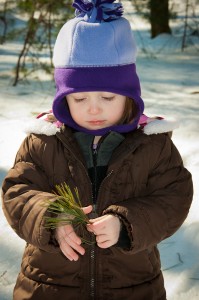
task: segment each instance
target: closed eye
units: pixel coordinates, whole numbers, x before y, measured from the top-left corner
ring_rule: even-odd
[[[84,101],[86,98],[76,98],[74,99],[76,103],[77,101],[77,103],[80,102]]]
[[[114,99],[114,96],[110,97],[102,97],[104,100],[111,101]]]

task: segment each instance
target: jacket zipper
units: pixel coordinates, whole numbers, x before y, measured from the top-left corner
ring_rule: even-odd
[[[90,257],[90,263],[91,261],[90,268],[90,295],[91,299],[95,299],[95,264],[95,237],[93,234],[91,242]],[[87,174],[86,169],[82,162],[77,158],[64,142],[58,137],[59,139],[63,144],[72,154],[79,163],[80,163],[84,170],[86,175],[89,180],[87,181],[91,183],[88,173]],[[92,186],[90,183],[90,186],[91,196],[94,213],[95,216],[96,214],[96,204],[94,204],[94,196],[92,190]]]
[[[95,183],[94,190],[94,195],[95,199],[94,199],[93,199],[94,206],[93,204],[94,211],[94,215],[95,213],[97,217],[98,202],[97,199],[103,183],[113,172],[113,170],[107,174],[105,178],[103,179],[101,183],[98,192],[98,196],[97,193],[97,181],[96,183],[97,177],[97,159],[99,143],[98,146],[94,151],[93,161],[94,169],[94,185]],[[90,270],[91,274],[90,281],[90,289],[91,287],[90,293],[91,299],[95,299],[95,259],[96,250],[95,249],[95,244],[94,242],[91,246],[91,256],[90,254],[91,260],[91,265]],[[93,241],[95,238],[96,237],[93,237]],[[94,201],[95,200],[95,202]]]
[[[95,236],[92,236],[91,244],[90,257],[90,263],[91,261],[90,268],[90,295],[91,299],[95,300]],[[84,165],[73,153],[63,141],[58,137],[59,139],[62,143],[72,154],[76,160],[80,163],[83,168],[88,179],[89,179],[88,182],[91,182],[88,174]],[[97,207],[97,202],[96,200],[94,204],[94,197],[91,184],[90,183],[90,187],[92,199],[93,209],[94,215],[98,216],[97,215],[97,211],[98,205]],[[108,173],[104,179],[102,181],[99,188],[98,195],[104,182],[113,172],[113,169],[112,171]],[[96,170],[97,156],[97,149],[95,149],[95,154],[96,156],[94,161],[95,177],[96,178],[96,174],[97,174]],[[95,194],[95,198],[96,196],[96,179],[95,181],[95,188],[94,186]]]
[[[95,299],[95,245],[94,242],[91,246],[90,255],[90,293],[91,299]],[[93,236],[93,242],[95,241]]]
[[[95,280],[96,282],[95,275],[95,258],[96,254],[95,245],[95,238],[93,235],[93,242],[91,246],[90,257],[91,261],[90,259],[90,293],[91,299],[95,300]],[[98,196],[101,189],[102,184],[113,172],[113,170],[105,177],[100,185],[98,193]],[[98,205],[96,204],[93,205],[94,209],[94,212],[97,214]]]
[[[92,243],[91,247],[90,256],[90,293],[91,299],[95,299],[95,243]],[[93,157],[94,175],[94,190],[93,201],[94,215],[97,215],[97,210],[96,212],[97,207],[96,202],[97,204],[97,198],[96,200],[97,194],[97,186],[96,182],[97,178],[97,169],[96,171],[97,165],[97,150],[96,148],[93,152]],[[93,240],[95,240],[95,238],[93,235]]]

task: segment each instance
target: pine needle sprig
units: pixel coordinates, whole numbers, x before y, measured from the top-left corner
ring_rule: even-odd
[[[52,216],[45,216],[45,228],[55,229],[59,226],[68,225],[72,225],[74,229],[78,229],[82,236],[81,238],[83,243],[90,244],[94,243],[84,238],[86,226],[89,222],[88,216],[84,213],[79,196],[78,189],[75,187],[74,192],[75,196],[74,196],[69,186],[65,183],[55,186],[56,190],[54,193],[58,196],[55,201],[45,200],[44,204],[45,208],[47,205],[47,210]]]
[[[48,208],[47,211],[54,214],[56,216],[54,217],[45,217],[46,223],[46,227],[50,227],[50,228],[54,229],[58,226],[69,224],[76,226],[79,225],[84,225],[84,226],[89,223],[89,219],[87,215],[83,212],[81,203],[79,197],[78,189],[76,188],[74,189],[75,193],[75,198],[69,186],[65,183],[60,185],[56,185],[56,190],[55,194],[57,195],[57,199],[53,202],[49,200],[44,201]]]

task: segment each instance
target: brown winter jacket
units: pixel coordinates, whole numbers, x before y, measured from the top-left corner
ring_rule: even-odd
[[[160,265],[159,253],[156,246],[159,242],[173,234],[182,224],[188,213],[192,198],[192,182],[190,173],[183,166],[182,160],[176,148],[167,134],[147,135],[140,130],[127,134],[125,139],[114,152],[109,163],[106,177],[103,181],[98,194],[97,205],[98,215],[108,213],[119,214],[126,226],[131,243],[131,249],[124,249],[114,246],[107,249],[101,249],[96,246],[85,245],[86,253],[76,262],[69,261],[62,253],[54,241],[52,232],[44,227],[44,216],[47,210],[42,205],[44,199],[56,199],[52,191],[55,185],[65,182],[72,188],[77,186],[83,207],[92,204],[92,189],[85,162],[78,145],[70,129],[65,129],[53,136],[32,134],[27,137],[20,148],[14,166],[9,172],[3,184],[3,210],[8,221],[17,234],[27,242],[22,262],[21,271],[18,277],[14,292],[14,300],[75,300],[79,299],[84,300],[161,300],[166,299],[163,280]]]

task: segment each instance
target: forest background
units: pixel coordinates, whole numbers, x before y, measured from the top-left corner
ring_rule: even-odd
[[[42,70],[49,74],[52,74],[53,65],[52,61],[53,51],[53,47],[57,33],[65,21],[73,16],[74,11],[71,0],[61,0],[57,1],[51,0],[16,0],[0,0],[0,44],[2,45],[11,41],[21,41],[22,47],[18,55],[18,58],[14,70],[13,86],[17,85],[19,80],[27,78],[38,70]],[[131,0],[131,3],[137,13],[150,24],[150,37],[154,38],[161,34],[172,34],[172,29],[169,22],[183,17],[180,27],[182,38],[181,49],[184,50],[186,46],[186,40],[189,35],[194,35],[199,36],[199,27],[197,15],[197,9],[199,0],[185,0],[181,1],[171,0]]]

